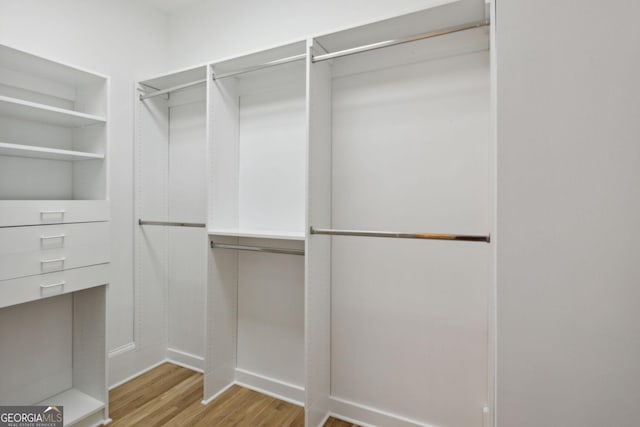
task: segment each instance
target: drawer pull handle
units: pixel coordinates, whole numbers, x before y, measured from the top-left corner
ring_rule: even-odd
[[[66,257],[62,257],[60,258],[44,260],[40,260],[41,264],[54,263],[55,263],[59,262],[64,263],[66,259]]]
[[[45,236],[41,236],[40,238],[41,240],[54,239],[63,239],[67,236],[64,234],[58,234],[60,235]]]
[[[60,220],[63,220],[66,212],[65,210],[48,210],[46,211],[40,211],[40,216],[42,221],[45,221],[47,216],[59,216]]]
[[[46,285],[40,284],[41,289],[47,289],[55,287],[63,287],[66,283],[66,281],[62,280],[61,281],[54,283]]]
[[[40,285],[40,289],[41,297],[49,297],[54,295],[59,294],[64,292],[64,286],[66,283],[66,281],[62,280],[58,282],[52,283],[47,285],[43,284]]]

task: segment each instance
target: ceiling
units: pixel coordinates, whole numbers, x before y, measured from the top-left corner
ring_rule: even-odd
[[[159,9],[165,12],[170,13],[177,11],[177,10],[186,8],[193,4],[200,2],[202,0],[142,0],[147,4],[151,6]]]

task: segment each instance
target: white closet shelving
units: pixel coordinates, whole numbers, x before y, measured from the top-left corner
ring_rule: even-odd
[[[105,200],[107,193],[106,141],[107,137],[107,78],[99,75],[38,58],[3,46],[0,50],[0,138],[0,200]]]
[[[207,344],[204,400],[208,401],[231,383],[235,382],[282,396],[289,400],[302,403],[304,399],[304,263],[303,242],[305,238],[306,128],[306,85],[305,42],[301,42],[214,63],[211,67],[209,122],[209,207],[208,232],[214,247],[209,254]]]
[[[204,359],[168,347],[170,359],[204,370],[204,402],[213,400],[232,384],[240,384],[305,406],[305,426],[320,426],[330,414],[370,425],[452,425],[479,426],[492,421],[492,245],[488,245],[492,228],[491,139],[490,27],[484,0],[435,1],[433,8],[210,64],[144,81],[138,119],[137,178],[138,218],[159,223],[140,226],[137,283],[151,299],[151,308],[164,307],[168,313],[168,336],[201,318],[195,296],[206,294]],[[170,216],[178,188],[186,189],[188,201],[206,191],[208,205],[191,218],[185,210]],[[192,129],[192,140],[202,144],[188,158],[171,149],[173,129]],[[205,251],[200,238],[172,242],[171,233],[181,233],[184,227],[205,226],[209,240]],[[203,282],[195,262],[207,253],[206,290],[183,284]],[[171,174],[186,167],[197,169],[186,181],[174,181]],[[171,108],[182,104],[199,104],[194,111],[175,114]],[[184,319],[190,307],[197,307],[198,315]],[[205,171],[206,189],[198,181]],[[199,163],[206,148],[206,166]]]
[[[490,230],[490,93],[489,32],[482,1],[462,1],[313,39],[310,51],[310,150],[309,225],[320,229],[352,231],[354,235],[310,235],[307,244],[308,267],[307,272],[307,425],[319,425],[328,411],[372,425],[404,425],[481,426],[491,414],[482,410],[491,407],[489,346],[491,285],[491,247],[483,242],[367,237],[365,230],[382,233],[488,235]]]
[[[136,317],[139,321],[137,327],[144,328],[148,325],[167,324],[166,330],[146,342],[136,342],[136,351],[148,352],[150,358],[166,358],[202,371],[204,356],[206,261],[207,254],[206,211],[207,190],[206,161],[206,65],[141,81],[136,96],[136,218],[144,222],[136,227],[135,241],[136,257],[136,293],[142,297],[136,299]],[[156,96],[149,95],[177,86],[183,89]],[[187,87],[182,86],[195,81],[200,83]],[[143,221],[154,221],[157,225],[147,224]]]
[[[215,63],[212,67],[213,76],[223,76],[214,79],[211,85],[211,129],[210,134],[211,154],[211,192],[208,229],[210,235],[303,240],[305,235],[304,222],[306,165],[305,82],[304,43],[296,43],[256,54]],[[273,66],[255,69],[265,63],[277,63]],[[278,63],[282,59],[292,62]]]
[[[70,127],[77,127],[105,123],[106,119],[102,117],[47,105],[4,96],[0,96],[0,114],[11,117],[24,120],[41,122],[56,125]]]
[[[106,379],[106,304],[109,256],[109,207],[107,197],[107,137],[108,77],[47,60],[6,46],[0,46],[0,266],[0,340],[12,345],[3,345],[0,354],[4,377],[0,385],[0,403],[6,405],[40,404],[64,406],[64,425],[93,426],[108,422],[108,397]]]
[[[30,157],[35,158],[55,160],[75,161],[84,160],[103,159],[105,158],[104,154],[100,154],[76,151],[34,146],[6,143],[0,142],[0,156]]]

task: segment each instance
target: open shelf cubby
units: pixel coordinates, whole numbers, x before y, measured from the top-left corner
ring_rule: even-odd
[[[48,60],[5,46],[0,46],[0,200],[103,200],[107,198],[106,142],[107,138],[108,78],[97,74]]]

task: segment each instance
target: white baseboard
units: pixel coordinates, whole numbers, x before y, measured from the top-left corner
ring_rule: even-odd
[[[229,389],[234,385],[236,385],[234,381],[223,388],[212,396],[207,399],[203,399],[201,402],[202,405],[206,405],[210,403],[218,397]]]
[[[204,361],[204,357],[198,356],[178,350],[169,348],[167,350],[167,357],[168,361],[182,367],[198,372],[203,373]]]
[[[377,426],[392,427],[437,427],[394,414],[333,396],[330,396],[330,415],[351,423],[360,425],[364,427],[373,427]]]
[[[333,416],[333,414],[329,413],[327,413],[323,420],[317,427],[323,427],[331,416]],[[343,421],[347,421],[349,420],[345,420]]]
[[[119,350],[109,355],[108,366],[109,389],[111,389],[133,379],[146,372],[158,366],[166,361],[166,348],[162,342],[142,348],[137,346],[131,347],[127,345],[128,351],[123,351]]]
[[[120,386],[150,371],[168,361],[166,360],[161,360],[154,364],[141,370],[118,382],[114,384],[109,386],[109,390],[111,390]]]
[[[132,342],[121,346],[109,351],[109,355],[108,353],[109,358],[117,357],[128,352],[133,351],[136,349],[136,343]]]
[[[299,386],[264,376],[238,368],[235,371],[236,384],[250,389],[288,402],[299,406],[303,406],[305,397],[304,388]]]

